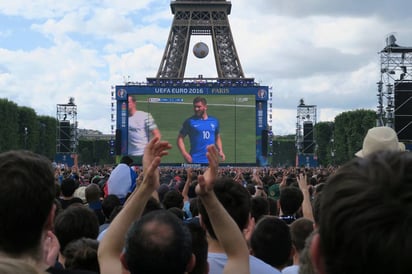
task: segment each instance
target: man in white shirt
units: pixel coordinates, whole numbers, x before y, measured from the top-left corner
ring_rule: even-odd
[[[142,157],[145,147],[149,141],[152,137],[156,137],[161,138],[160,130],[158,128],[151,114],[143,111],[137,110],[137,106],[136,101],[130,94],[128,97],[128,109],[129,113],[128,126],[128,155]]]
[[[227,177],[225,178],[219,178],[215,183],[214,190],[217,197],[231,217],[233,218],[244,235],[251,235],[253,224],[250,211],[251,209],[251,197],[246,188],[235,182],[232,178]],[[202,203],[199,203],[199,209],[200,221],[207,231],[208,237],[208,251],[209,273],[217,274],[221,274],[227,261],[227,256],[217,238],[213,229],[208,215]],[[251,255],[249,256],[250,274],[280,274],[281,272],[257,258]]]

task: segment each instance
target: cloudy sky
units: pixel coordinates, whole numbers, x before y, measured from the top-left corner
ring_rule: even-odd
[[[173,18],[169,0],[120,0],[116,1],[100,0],[15,0],[0,2],[0,97],[34,109],[38,115],[56,116],[56,105],[65,103],[73,96],[78,107],[79,128],[96,129],[110,134],[110,120],[111,86],[121,84],[125,81],[145,81],[146,77],[154,77],[160,64]],[[400,46],[412,46],[412,1],[406,0],[345,0],[232,0],[232,11],[229,18],[236,48],[246,77],[254,77],[257,82],[273,88],[273,130],[275,134],[294,134],[296,122],[296,108],[302,97],[308,105],[317,105],[319,121],[330,121],[340,112],[357,109],[376,109],[377,82],[380,78],[380,62],[378,52],[385,47],[385,37],[394,33]],[[204,59],[199,59],[189,56],[185,77],[192,77],[202,73],[205,77],[215,77],[213,54]],[[209,43],[210,37],[192,37],[192,43],[199,41]]]

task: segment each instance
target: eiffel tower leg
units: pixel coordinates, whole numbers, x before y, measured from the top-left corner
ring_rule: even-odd
[[[189,26],[180,26],[176,24],[176,16],[173,23],[171,28],[165,51],[158,71],[157,78],[179,79],[183,79],[187,60],[188,49],[190,41]]]
[[[225,79],[237,79],[244,78],[244,74],[240,62],[233,39],[228,18],[231,7],[231,3],[224,0],[216,1],[204,1],[180,0],[171,2],[172,13],[175,14],[167,43],[156,78],[177,79],[183,79],[189,50],[191,35],[211,35],[218,78]]]

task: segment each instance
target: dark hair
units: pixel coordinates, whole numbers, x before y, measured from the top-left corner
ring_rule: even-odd
[[[248,183],[246,186],[246,188],[252,196],[255,195],[256,191],[255,184],[251,183]]]
[[[281,269],[288,263],[291,253],[292,244],[289,227],[284,221],[274,216],[264,216],[257,224],[251,238],[250,243],[253,255],[270,265],[276,268]]]
[[[207,105],[207,101],[206,98],[198,96],[193,99],[193,104],[197,104],[196,103],[200,102],[204,105]]]
[[[66,247],[62,253],[65,258],[65,262],[64,264],[66,269],[79,270],[86,270],[95,272],[100,273],[99,265],[97,256],[97,252],[99,243],[97,240],[88,238],[80,238],[69,243]]]
[[[311,234],[314,229],[313,225],[313,221],[310,220],[306,218],[300,218],[296,220],[290,225],[290,229],[291,237],[293,245],[298,253],[302,251],[305,246],[305,242],[307,237]]]
[[[161,183],[157,190],[160,202],[161,201],[163,201],[163,199],[166,193],[170,190],[168,185],[165,183],[162,184]]]
[[[59,241],[60,245],[60,250],[63,251],[68,243],[74,240],[84,237],[93,239],[97,238],[99,231],[99,223],[96,214],[90,209],[86,207],[82,206],[70,206],[67,208],[56,217],[55,222],[55,234]]]
[[[123,156],[120,161],[120,163],[122,163],[130,166],[133,162],[133,159],[131,157],[127,156]]]
[[[161,204],[158,200],[153,197],[150,197],[146,204],[144,209],[142,215],[144,215],[152,211],[159,210],[163,209],[162,208]]]
[[[111,214],[116,207],[121,205],[121,201],[120,200],[117,196],[113,194],[109,194],[103,199],[102,204],[102,209],[103,213],[107,220],[108,219],[109,219]]]
[[[207,273],[208,267],[208,263],[207,259],[208,253],[208,244],[205,230],[201,227],[199,223],[194,222],[190,222],[186,224],[190,231],[192,238],[192,247],[193,253],[196,258],[196,263],[194,269],[189,273],[194,274],[203,274]]]
[[[268,215],[269,215],[269,203],[267,199],[268,198],[260,197],[252,197],[251,202],[251,215],[255,220],[255,222],[258,222],[263,216]]]
[[[167,210],[172,213],[176,215],[179,219],[183,220],[184,218],[184,211],[181,209],[177,207],[170,207],[172,208],[168,208]]]
[[[230,177],[221,177],[216,180],[214,187],[214,191],[218,199],[226,210],[236,223],[238,225],[239,229],[243,230],[247,225],[249,221],[249,217],[251,209],[251,198],[250,194],[244,187],[237,183]],[[206,229],[209,234],[213,239],[217,239],[209,218],[208,214],[200,199],[199,200],[199,213],[201,217]]]
[[[73,196],[76,189],[77,189],[78,185],[74,179],[70,177],[64,179],[63,180],[61,184],[61,194],[65,197],[69,197]]]
[[[322,192],[321,213],[319,225],[320,247],[327,273],[339,274],[344,273],[373,273],[377,274],[390,273],[410,273],[412,268],[412,262],[407,254],[412,253],[412,152],[398,152],[384,151],[372,154],[364,158],[355,158],[337,170],[335,174],[330,177]]]
[[[61,187],[59,183],[57,182],[55,182],[55,197],[56,199],[60,198],[61,194]]]
[[[194,197],[189,200],[190,206],[190,211],[193,217],[197,216],[199,215],[198,202],[199,198],[198,197]]]
[[[269,208],[269,215],[276,216],[278,216],[278,201],[272,198],[268,197],[267,200],[268,200]]]
[[[162,203],[165,209],[170,209],[168,208],[174,207],[183,208],[183,197],[181,193],[175,190],[170,190],[165,194],[163,198]]]
[[[50,161],[41,156],[28,151],[11,151],[0,154],[0,199],[1,203],[0,210],[0,251],[17,256],[30,250],[37,250],[40,244],[40,239],[47,219],[51,211],[55,196],[55,186],[54,175]]]
[[[279,201],[281,210],[282,210],[283,215],[288,216],[294,215],[299,209],[300,208],[303,201],[303,196],[302,192],[299,188],[292,186],[287,186],[281,189]]]
[[[99,186],[96,184],[90,184],[86,187],[85,192],[85,197],[87,202],[99,201],[102,195],[102,193]]]
[[[131,226],[126,236],[125,253],[126,264],[131,273],[148,274],[160,273],[179,274],[184,273],[192,254],[192,242],[190,233],[187,227],[172,213],[166,210],[156,210],[143,216]]]
[[[318,224],[320,219],[320,211],[321,197],[323,196],[323,192],[319,192],[314,198],[312,202],[312,206],[314,219],[315,224]]]

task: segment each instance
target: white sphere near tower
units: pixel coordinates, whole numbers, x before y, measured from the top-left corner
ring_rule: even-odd
[[[193,48],[193,54],[198,58],[203,58],[207,56],[209,52],[209,48],[208,47],[205,43],[201,42],[199,42],[195,44]]]

